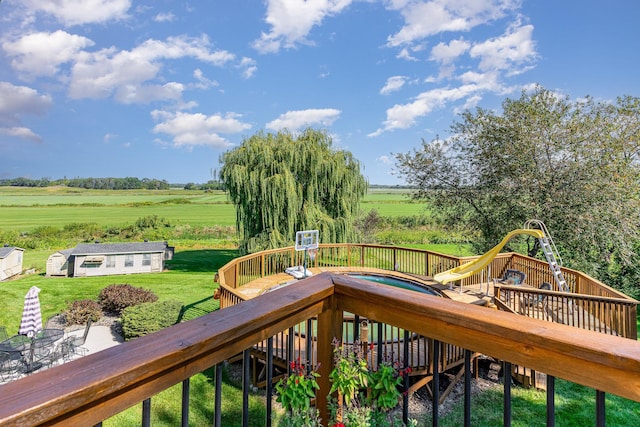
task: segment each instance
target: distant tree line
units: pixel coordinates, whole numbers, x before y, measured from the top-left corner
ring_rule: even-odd
[[[189,183],[185,184],[184,187],[185,190],[223,190],[224,192],[225,188],[224,183],[219,181],[213,180],[209,180],[208,182],[203,184]]]
[[[147,189],[152,190],[169,189],[170,185],[167,181],[163,180],[145,178],[141,179],[135,177],[115,178],[74,178],[70,179],[66,178],[55,180],[50,180],[46,178],[38,179],[37,180],[20,177],[11,179],[0,179],[0,186],[38,187],[61,186],[90,189],[118,190],[139,189]]]

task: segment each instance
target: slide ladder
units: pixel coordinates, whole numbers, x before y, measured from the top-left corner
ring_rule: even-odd
[[[539,241],[542,249],[559,289],[565,292],[570,292],[569,288],[561,270],[562,264],[562,260],[550,234],[549,233],[545,224],[539,220],[533,219],[527,221],[525,224],[525,228],[531,228],[535,226],[543,231],[543,237],[539,238]]]

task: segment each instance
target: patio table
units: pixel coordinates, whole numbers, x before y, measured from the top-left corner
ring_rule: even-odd
[[[24,335],[16,335],[0,343],[0,351],[5,351],[17,357],[20,354],[25,365],[24,373],[30,373],[42,367],[42,363],[34,362],[35,348],[42,348],[52,350],[56,342],[64,337],[64,330],[60,329],[43,329],[36,334],[35,337],[31,338]]]

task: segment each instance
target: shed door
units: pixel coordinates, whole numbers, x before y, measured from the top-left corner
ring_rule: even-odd
[[[159,254],[152,254],[152,258],[151,260],[152,264],[151,267],[152,271],[160,270],[162,268],[161,263],[161,259]]]

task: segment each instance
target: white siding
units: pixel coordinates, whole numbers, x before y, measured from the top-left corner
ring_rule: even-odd
[[[4,258],[0,258],[0,281],[4,280],[13,276],[22,273],[23,249],[16,248]]]
[[[90,256],[75,256],[74,276],[78,277],[97,276],[159,272],[163,270],[162,253],[151,253],[151,265],[143,265],[143,260],[144,254],[140,253],[134,254],[126,254],[104,255],[102,262],[86,262],[86,258],[94,259],[98,257],[94,255]],[[128,266],[125,265],[128,256],[133,258],[133,266]],[[154,258],[160,261],[154,263]],[[106,267],[109,265],[113,265],[113,267]]]
[[[68,261],[65,255],[58,253],[54,253],[48,257],[46,267],[46,276],[68,276]]]

